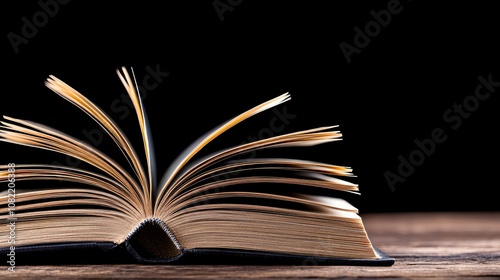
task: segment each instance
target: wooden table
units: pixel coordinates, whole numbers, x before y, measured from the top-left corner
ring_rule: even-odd
[[[362,214],[368,232],[373,244],[397,260],[392,267],[313,266],[182,266],[160,265],[155,266],[143,265],[112,265],[18,266],[16,272],[10,272],[5,269],[0,272],[0,279],[37,279],[58,277],[63,278],[105,278],[109,279],[142,278],[192,278],[196,279],[219,278],[271,278],[275,279],[306,278],[401,278],[405,279],[425,278],[450,279],[480,277],[484,279],[500,279],[500,212],[452,213],[420,213]]]

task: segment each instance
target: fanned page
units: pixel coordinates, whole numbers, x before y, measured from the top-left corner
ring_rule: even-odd
[[[152,198],[152,189],[155,182],[155,170],[150,128],[135,84],[125,68],[122,68],[123,74],[117,72],[134,105],[140,125],[148,169],[148,174],[144,171],[139,157],[125,134],[106,113],[80,93],[56,77],[51,76],[47,79],[46,86],[59,95],[79,108],[97,122],[116,144],[132,168],[134,174],[129,174],[118,162],[84,141],[75,138],[53,128],[30,121],[5,116],[0,127],[0,141],[56,152],[79,159],[97,168],[103,174],[79,168],[34,163],[26,164],[18,163],[12,168],[6,165],[0,165],[0,182],[7,182],[13,175],[17,181],[43,181],[47,183],[39,184],[41,189],[17,189],[16,196],[17,203],[24,206],[16,207],[16,218],[23,222],[24,230],[18,233],[16,242],[18,246],[42,243],[51,243],[105,241],[119,243],[123,242],[128,234],[143,220],[153,215]],[[0,192],[0,203],[2,207],[0,217],[5,224],[8,217],[8,190]],[[5,226],[0,231],[0,244],[7,244]],[[61,187],[56,181],[74,183],[71,188]],[[39,230],[47,224],[51,224],[51,229]],[[95,228],[107,229],[96,231]]]
[[[358,185],[335,177],[341,176],[348,177],[353,176],[349,167],[288,158],[268,158],[234,159],[239,155],[262,149],[311,146],[341,140],[341,132],[334,130],[337,126],[321,127],[277,136],[233,147],[218,151],[189,163],[199,151],[218,136],[251,116],[290,100],[290,95],[287,93],[253,108],[237,116],[205,134],[187,148],[172,164],[164,176],[155,206],[155,215],[164,221],[185,249],[219,248],[321,256],[325,257],[375,259],[380,257],[372,246],[355,207],[343,199],[325,196],[291,192],[287,186],[298,185],[329,190],[357,193]],[[292,239],[296,246],[289,246]],[[228,179],[220,179],[226,175]],[[330,232],[334,228],[336,233]]]
[[[132,81],[130,76],[125,68],[122,67],[123,75],[117,70],[118,75],[128,93],[137,114],[144,145],[149,173],[147,176],[144,170],[139,157],[132,146],[126,135],[106,113],[93,103],[77,91],[55,77],[51,75],[46,84],[49,88],[81,109],[90,116],[107,132],[122,151],[123,154],[132,166],[135,173],[139,180],[139,183],[130,180],[134,186],[140,186],[141,190],[142,202],[146,209],[150,209],[151,202],[150,193],[152,179],[151,172],[153,168],[151,161],[150,141],[148,137],[149,129],[147,125],[144,111],[141,101],[136,90],[136,87]],[[120,171],[125,174],[126,172],[120,167]]]
[[[277,158],[231,159],[239,154],[248,153],[257,149],[314,145],[339,140],[340,135],[339,131],[327,131],[332,127],[325,127],[278,136],[226,149],[202,158],[186,168],[169,187],[165,195],[159,198],[155,212],[168,226],[185,249],[216,248],[234,249],[340,258],[376,259],[380,257],[374,249],[365,231],[361,218],[357,215],[358,209],[343,199],[332,197],[293,192],[289,190],[289,185],[301,185],[316,188],[357,193],[358,189],[357,185],[333,176],[352,176],[351,168],[297,159]],[[227,179],[216,179],[232,172],[239,173]],[[254,175],[266,171],[281,175]],[[283,202],[287,203],[286,207],[282,206]],[[294,246],[290,246],[292,239]],[[251,187],[257,185],[262,187]]]
[[[148,175],[149,182],[147,190],[150,201],[153,201],[153,193],[156,188],[156,164],[155,157],[154,148],[151,131],[148,119],[143,105],[142,100],[139,95],[139,89],[138,89],[134,71],[131,69],[133,77],[133,83],[131,78],[126,69],[127,68],[122,68],[123,75],[117,70],[119,77],[126,89],[134,105],[135,110],[139,121],[142,137],[148,170]]]
[[[185,166],[187,162],[197,154],[200,150],[217,137],[232,127],[252,116],[289,100],[291,98],[288,92],[257,106],[243,113],[221,125],[206,133],[186,148],[172,163],[168,168],[162,179],[158,196],[161,196],[167,189],[169,185],[181,169]]]

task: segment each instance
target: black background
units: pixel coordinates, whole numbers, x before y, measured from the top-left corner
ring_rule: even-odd
[[[351,199],[361,212],[418,211],[500,210],[496,193],[498,165],[498,91],[483,100],[455,130],[442,116],[447,110],[473,96],[480,76],[500,82],[500,49],[498,11],[492,4],[471,3],[437,3],[433,1],[400,1],[400,12],[391,16],[390,22],[373,35],[368,44],[350,56],[349,64],[340,47],[341,42],[354,45],[355,26],[363,30],[374,18],[370,11],[386,10],[390,1],[231,1],[221,0],[215,3],[234,4],[220,19],[212,1],[128,1],[108,3],[73,0],[66,4],[59,4],[59,10],[36,30],[31,38],[15,47],[9,39],[14,33],[22,37],[23,16],[30,22],[43,9],[36,0],[2,4],[3,62],[1,113],[13,117],[34,120],[60,129],[76,137],[85,139],[84,132],[97,128],[89,118],[45,87],[43,82],[50,74],[60,78],[103,108],[135,141],[138,131],[136,120],[132,114],[126,115],[119,97],[125,92],[115,72],[121,66],[133,67],[139,81],[149,73],[147,68],[170,73],[145,94],[144,102],[152,127],[160,174],[180,151],[198,136],[239,113],[288,91],[293,99],[277,108],[295,116],[280,133],[326,125],[339,125],[344,141],[286,151],[289,157],[300,157],[353,167],[362,195]],[[398,174],[399,156],[406,159],[418,149],[414,141],[429,138],[435,128],[442,128],[447,136],[404,181],[396,183],[393,192],[383,175],[387,172]],[[248,141],[249,137],[264,136],[275,113],[267,111],[250,119],[211,145],[213,149]],[[43,162],[64,161],[64,157],[30,148],[1,143],[1,163]],[[97,146],[106,150],[107,141]]]

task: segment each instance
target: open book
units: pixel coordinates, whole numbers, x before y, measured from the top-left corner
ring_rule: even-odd
[[[174,263],[187,260],[219,258],[299,263],[311,258],[318,264],[390,265],[395,261],[372,245],[356,208],[345,200],[337,197],[321,195],[307,190],[323,189],[339,192],[358,192],[358,186],[345,179],[352,176],[352,170],[347,167],[294,158],[248,157],[248,153],[273,148],[316,145],[341,140],[341,134],[335,126],[321,127],[280,135],[234,146],[200,156],[200,151],[217,137],[248,118],[290,100],[290,95],[286,93],[249,109],[208,132],[186,148],[171,164],[158,181],[150,126],[139,94],[133,71],[124,68],[116,71],[134,106],[142,136],[141,154],[133,147],[128,137],[104,111],[76,90],[54,76],[50,76],[45,83],[47,87],[83,111],[99,124],[121,151],[125,165],[89,144],[50,127],[31,121],[5,116],[0,127],[0,141],[47,150],[77,158],[95,168],[83,168],[37,163],[1,163],[0,168],[0,183],[4,186],[0,196],[0,249],[7,254],[15,250],[15,254],[93,247],[108,251],[128,253],[141,263]],[[21,182],[39,181],[34,189],[20,188]]]

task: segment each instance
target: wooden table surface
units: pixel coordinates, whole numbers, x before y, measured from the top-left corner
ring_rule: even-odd
[[[18,264],[14,273],[3,269],[0,273],[0,279],[87,278],[111,279],[164,278],[187,278],[196,279],[219,278],[243,279],[256,278],[288,279],[341,278],[377,278],[406,279],[427,278],[440,279],[445,278],[454,279],[478,277],[482,279],[500,279],[500,212],[447,213],[440,212],[436,213],[420,213],[362,214],[369,235],[374,245],[396,259],[396,263],[390,267],[317,266],[235,266],[231,265],[217,266],[200,265],[194,266],[152,265],[77,265],[51,266],[25,266]]]

